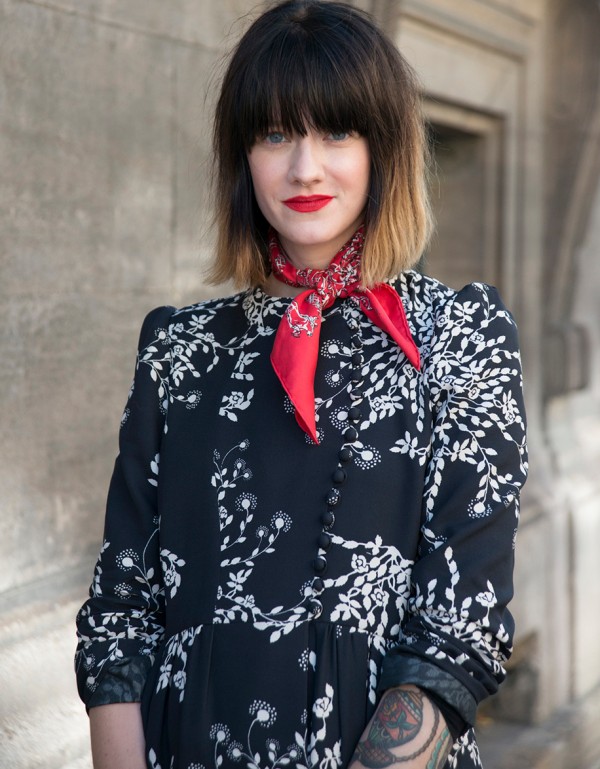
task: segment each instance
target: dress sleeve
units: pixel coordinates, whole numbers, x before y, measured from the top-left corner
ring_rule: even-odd
[[[519,512],[519,494],[527,473],[522,377],[516,325],[494,289],[478,283],[467,286],[438,312],[424,374],[433,409],[433,432],[425,482],[419,555],[412,572],[412,592],[399,643],[385,657],[379,689],[413,682],[444,700],[468,724],[473,725],[477,703],[496,691],[505,674],[503,666],[511,652],[513,621],[507,606],[513,594],[514,545]]]
[[[156,500],[161,436],[164,432],[168,395],[168,377],[170,361],[168,326],[174,308],[160,307],[146,317],[141,331],[134,379],[122,420],[119,439],[119,450],[108,494],[103,545],[96,566],[88,600],[79,611],[77,618],[78,643],[75,662],[79,694],[87,708],[110,703],[139,701],[146,677],[153,661],[153,654],[163,634],[164,587],[162,579],[158,541],[159,525]]]

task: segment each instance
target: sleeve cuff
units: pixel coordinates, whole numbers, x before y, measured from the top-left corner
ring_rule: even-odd
[[[413,684],[432,693],[449,705],[468,725],[474,726],[477,706],[476,700],[466,687],[450,674],[434,664],[420,658],[405,654],[395,653],[384,658],[378,689],[380,691],[404,684]]]
[[[128,703],[141,701],[141,696],[152,662],[151,656],[139,657],[125,658],[108,666],[104,671],[99,683],[86,704],[88,710],[98,706],[117,703]]]
[[[444,700],[430,690],[427,690],[426,695],[439,709],[446,723],[446,725],[452,737],[454,743],[467,729],[468,725],[463,718],[459,715],[457,711]]]

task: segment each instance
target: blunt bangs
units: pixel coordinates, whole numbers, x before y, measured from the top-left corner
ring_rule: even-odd
[[[326,23],[311,19],[312,23],[285,25],[271,31],[271,40],[264,40],[260,49],[254,53],[252,67],[240,74],[234,106],[235,120],[245,152],[249,151],[256,140],[275,128],[305,136],[309,127],[327,132],[354,131],[367,137],[369,131],[369,115],[375,105],[370,104],[374,94],[363,77],[366,53],[360,45],[349,46],[349,32],[340,25],[331,29]]]

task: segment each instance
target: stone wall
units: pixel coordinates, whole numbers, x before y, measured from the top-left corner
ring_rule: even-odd
[[[99,535],[99,516],[115,444],[115,431],[131,374],[138,328],[145,311],[160,303],[180,303],[186,295],[202,295],[202,260],[211,247],[206,236],[209,123],[205,100],[231,25],[249,4],[171,3],[113,3],[83,2],[41,3],[4,0],[0,3],[0,49],[2,53],[1,172],[4,225],[0,234],[2,257],[2,347],[7,364],[0,373],[5,401],[2,444],[3,510],[0,533],[3,566],[0,589],[5,592],[80,562],[82,554],[96,550]]]
[[[225,54],[255,3],[187,0],[129,2],[0,0],[0,347],[4,364],[0,371],[3,412],[0,455],[0,766],[33,769],[89,764],[86,717],[75,692],[72,671],[74,613],[85,597],[102,532],[104,500],[117,446],[117,430],[133,371],[137,337],[144,314],[157,304],[180,304],[208,295],[201,275],[210,249],[208,176],[210,85]]]
[[[213,294],[202,277],[211,250],[209,172],[211,85],[218,78],[223,56],[260,4],[246,0],[127,0],[0,0],[0,339],[3,406],[0,469],[0,766],[13,769],[88,769],[87,719],[76,697],[70,666],[74,643],[72,616],[84,597],[101,535],[104,500],[116,449],[117,429],[133,369],[137,333],[145,312],[159,304],[181,304]],[[486,710],[488,768],[544,766],[566,769],[576,740],[579,769],[592,769],[600,757],[588,735],[598,728],[597,708],[600,667],[597,647],[600,597],[595,562],[600,533],[600,322],[598,250],[600,246],[600,83],[598,7],[586,0],[365,0],[355,3],[374,13],[417,68],[424,83],[426,112],[446,154],[439,162],[439,235],[423,267],[453,284],[479,278],[497,284],[520,324],[531,432],[532,475],[524,500],[514,608],[519,627],[515,657],[505,692]],[[548,724],[568,711],[559,748],[548,754]]]

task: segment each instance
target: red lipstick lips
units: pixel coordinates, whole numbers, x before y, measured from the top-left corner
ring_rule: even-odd
[[[313,195],[309,196],[296,196],[283,201],[286,206],[295,211],[302,213],[307,213],[317,211],[326,206],[333,198],[332,196],[320,195]]]

